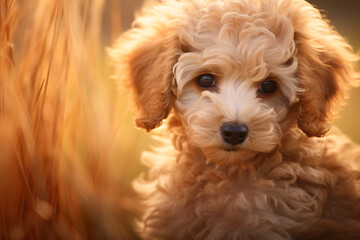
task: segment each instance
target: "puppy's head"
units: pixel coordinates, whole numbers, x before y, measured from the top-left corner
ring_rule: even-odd
[[[191,143],[199,147],[209,159],[225,159],[230,160],[247,159],[260,152],[270,152],[280,143],[283,131],[298,126],[307,136],[322,136],[329,130],[329,124],[342,101],[347,87],[356,81],[353,63],[356,59],[347,43],[322,18],[319,12],[303,0],[266,0],[256,1],[248,0],[200,1],[192,0],[177,1],[169,0],[146,11],[135,22],[134,27],[123,35],[110,53],[116,64],[121,82],[127,82],[133,92],[138,112],[137,125],[148,130],[158,127],[173,108],[180,118]]]

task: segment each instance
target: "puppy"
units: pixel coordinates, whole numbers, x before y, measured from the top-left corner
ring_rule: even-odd
[[[130,30],[124,33],[110,51],[120,82],[132,89],[137,114],[136,125],[149,131],[159,126],[166,119],[163,130],[169,139],[158,152],[144,154],[143,159],[150,167],[148,179],[137,180],[136,188],[147,200],[141,230],[145,239],[199,239],[215,240],[222,239],[360,239],[360,148],[336,130],[330,131],[331,121],[345,98],[347,89],[357,84],[358,76],[353,65],[358,59],[344,39],[338,34],[312,5],[302,0],[165,0],[143,10]]]

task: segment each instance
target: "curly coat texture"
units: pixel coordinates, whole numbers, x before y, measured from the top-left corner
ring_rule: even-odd
[[[353,65],[358,59],[346,42],[321,15],[318,10],[303,0],[166,0],[143,10],[130,30],[124,33],[109,52],[115,64],[119,81],[132,89],[137,112],[136,125],[149,131],[159,126],[166,119],[163,130],[171,138],[156,153],[144,153],[143,160],[151,167],[147,179],[138,179],[135,184],[137,189],[145,197],[147,207],[143,218],[141,230],[145,239],[209,239],[360,239],[360,148],[336,130],[330,131],[331,121],[345,98],[348,87],[357,84],[358,77]],[[220,132],[221,125],[231,122],[246,124],[249,130],[247,138],[243,143],[233,146],[225,142]],[[205,90],[198,85],[196,79],[204,73],[215,77],[216,85]],[[259,91],[259,86],[268,79],[276,82],[277,90],[270,94],[264,94]]]

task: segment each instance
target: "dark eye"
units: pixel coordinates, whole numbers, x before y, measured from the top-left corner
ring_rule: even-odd
[[[215,84],[215,76],[211,74],[203,74],[205,75],[201,75],[196,79],[199,86],[203,88],[210,88],[214,86]]]
[[[276,82],[272,80],[266,80],[262,82],[259,88],[259,91],[265,94],[268,94],[274,92],[276,90],[277,86]]]

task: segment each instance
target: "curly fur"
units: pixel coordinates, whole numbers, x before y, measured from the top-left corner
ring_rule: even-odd
[[[124,34],[110,51],[116,67],[119,80],[133,90],[134,100],[138,114],[136,125],[149,131],[157,127],[167,117],[164,132],[170,136],[171,141],[164,141],[164,147],[153,153],[145,153],[142,159],[151,167],[147,181],[139,178],[135,185],[146,200],[147,208],[142,221],[142,234],[147,239],[351,239],[360,239],[360,148],[337,130],[330,131],[331,122],[345,98],[348,87],[357,84],[358,77],[353,65],[358,59],[346,42],[321,15],[318,10],[303,0],[166,0],[151,7],[145,8],[129,31]],[[223,141],[219,130],[221,125],[228,122],[245,123],[249,129],[249,134],[244,142],[228,151],[229,146]],[[216,87],[204,90],[197,85],[195,78],[205,72],[216,76]],[[275,79],[279,89],[269,95],[259,94],[258,87],[264,79]]]

